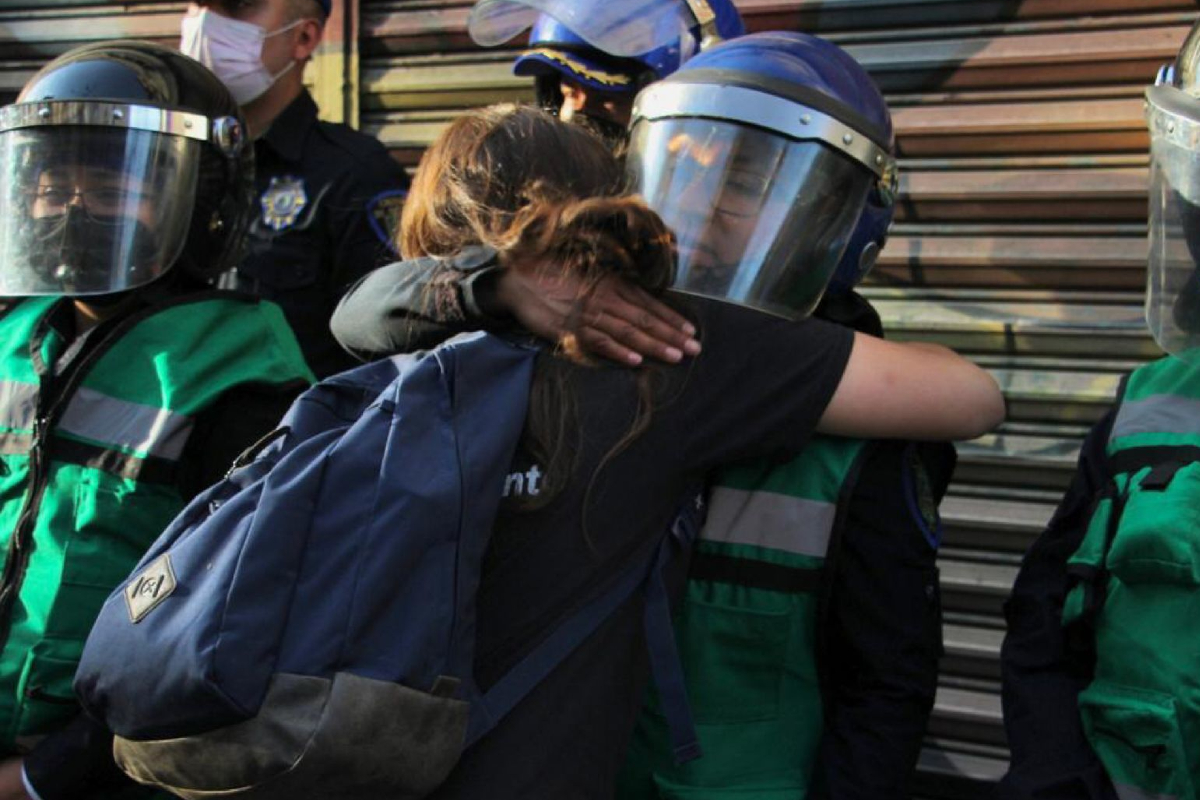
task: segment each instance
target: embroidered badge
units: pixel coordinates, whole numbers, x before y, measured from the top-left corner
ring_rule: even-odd
[[[275,231],[280,231],[293,225],[306,205],[308,200],[302,179],[294,176],[271,177],[269,185],[261,197],[262,220],[265,225]]]
[[[171,594],[176,587],[176,581],[168,552],[164,554],[152,562],[125,587],[124,594],[131,621],[136,624]]]
[[[369,224],[377,237],[398,255],[394,241],[399,228],[401,214],[408,191],[401,189],[383,191],[367,201],[366,206]]]

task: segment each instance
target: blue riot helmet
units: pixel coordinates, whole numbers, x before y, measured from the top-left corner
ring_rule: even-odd
[[[513,71],[517,76],[534,76],[539,105],[556,114],[563,100],[559,85],[564,77],[591,91],[614,95],[627,95],[631,101],[638,91],[650,82],[663,76],[655,73],[649,65],[637,59],[610,56],[592,46],[553,17],[541,15],[531,31],[528,48],[516,60]]]
[[[695,57],[673,75],[641,91],[635,103],[627,164],[636,188],[674,231],[680,246],[675,288],[790,317],[807,315],[820,300],[861,218],[864,232],[882,238],[889,212],[863,214],[868,198],[874,196],[879,208],[886,208],[894,189],[895,164],[890,116],[882,96],[862,66],[834,44],[807,34],[778,32],[743,36]],[[852,259],[857,269],[863,262],[864,244]]]
[[[864,280],[874,266],[887,240],[894,215],[898,184],[898,174],[894,166],[883,175],[869,192],[861,214],[827,288],[829,295],[841,295],[851,292]]]
[[[729,0],[504,0],[477,0],[469,16],[468,29],[474,42],[489,47],[504,43],[535,24],[540,14],[559,20],[568,29],[600,51],[615,56],[654,59],[653,51],[668,48],[660,57],[663,62],[654,68],[664,74],[676,68],[697,52],[744,33],[744,27],[736,8]],[[671,46],[680,47],[677,55],[669,52]]]
[[[1200,364],[1200,276],[1196,270],[1200,260],[1200,23],[1196,24],[1184,43],[1174,64],[1161,70],[1156,84],[1146,90],[1146,117],[1150,134],[1149,253],[1145,310],[1148,328],[1164,351]]]
[[[614,55],[597,48],[554,17],[542,13],[537,19],[530,34],[529,47],[514,63],[514,74],[534,76],[538,104],[565,120],[581,123],[598,134],[618,152],[623,152],[634,98],[641,88],[676,71],[688,57],[699,49],[700,43],[693,33],[687,31],[670,42],[647,52],[631,57]],[[740,16],[728,0],[724,0],[719,34],[729,39],[745,32]],[[564,96],[564,86],[571,96]]]

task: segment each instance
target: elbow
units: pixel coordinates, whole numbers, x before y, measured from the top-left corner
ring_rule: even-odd
[[[977,386],[971,402],[965,405],[969,410],[962,421],[962,429],[956,439],[972,439],[983,435],[993,430],[1005,420],[1007,412],[1005,399],[996,381],[989,373],[977,367],[978,373],[976,381]]]

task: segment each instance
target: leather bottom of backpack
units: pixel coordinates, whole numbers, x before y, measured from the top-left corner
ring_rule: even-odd
[[[340,672],[331,679],[277,673],[257,716],[238,724],[187,737],[148,741],[114,739],[114,755],[119,766],[138,782],[163,788],[186,799],[231,797],[264,800],[305,797],[403,800],[425,796],[443,782],[461,755],[468,721],[468,703],[419,691],[394,683]]]

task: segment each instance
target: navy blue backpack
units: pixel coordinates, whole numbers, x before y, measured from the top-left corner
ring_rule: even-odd
[[[475,601],[482,560],[523,423],[536,351],[484,333],[458,337],[428,353],[383,360],[328,379],[298,398],[275,433],[221,482],[191,502],[105,603],[85,647],[75,686],[84,708],[114,731],[116,761],[134,779],[188,797],[419,798],[441,785],[465,749],[489,730],[633,592],[647,591],[646,625],[656,680],[675,730],[678,758],[697,756],[661,576],[661,566],[687,548],[700,523],[696,503],[686,502],[671,530],[645,546],[608,589],[562,623],[534,651],[484,693],[473,680]]]

